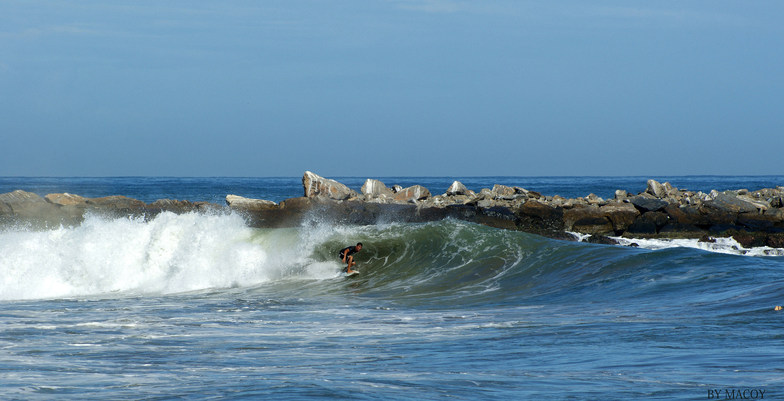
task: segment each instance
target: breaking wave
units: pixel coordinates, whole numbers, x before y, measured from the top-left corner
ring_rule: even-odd
[[[779,277],[783,262],[780,257],[760,257],[753,272],[745,269],[744,256],[728,255],[685,247],[646,249],[560,241],[520,232],[501,230],[453,220],[418,224],[390,224],[371,226],[341,226],[312,220],[298,228],[272,229],[250,229],[241,216],[230,214],[181,214],[163,213],[150,220],[129,218],[111,219],[89,216],[80,226],[41,231],[10,227],[0,232],[0,300],[64,298],[108,295],[127,296],[165,294],[240,287],[295,292],[307,290],[339,295],[349,289],[356,294],[424,305],[562,302],[573,303],[627,300],[644,304],[647,297],[677,296],[685,302],[697,303],[720,300],[736,304],[753,295],[771,303],[782,283]],[[365,246],[356,258],[361,275],[348,279],[342,278],[337,253],[340,248],[362,241]]]

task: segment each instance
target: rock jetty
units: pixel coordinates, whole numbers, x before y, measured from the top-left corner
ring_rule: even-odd
[[[310,220],[319,219],[348,224],[374,224],[393,221],[406,222],[422,222],[453,218],[505,229],[519,230],[558,239],[576,239],[575,233],[589,236],[588,241],[603,243],[615,243],[610,237],[649,238],[697,238],[707,241],[714,237],[734,237],[743,247],[764,246],[784,248],[784,187],[769,188],[751,191],[745,189],[706,193],[677,189],[670,184],[648,180],[646,189],[636,195],[618,189],[613,199],[603,199],[593,194],[569,200],[559,196],[546,196],[524,188],[499,185],[474,192],[456,180],[443,194],[433,195],[427,188],[417,185],[405,188],[395,185],[389,187],[379,180],[367,179],[359,193],[338,182],[307,171],[302,178],[304,193],[302,197],[288,199],[279,203],[227,194],[225,206],[199,202],[160,200],[149,204],[121,196],[101,198],[86,198],[70,194],[50,194],[43,197],[19,190],[0,195],[0,223],[30,222],[46,226],[65,224],[78,224],[88,212],[103,215],[116,216],[129,215],[150,217],[165,211],[180,213],[199,211],[231,210],[243,214],[252,227],[286,227],[299,225]]]
[[[19,190],[13,192],[0,194],[0,225],[23,225],[41,228],[56,227],[62,225],[68,226],[81,223],[88,214],[109,217],[152,217],[164,211],[170,211],[178,214],[197,211],[220,210],[222,206],[203,202],[195,202],[167,199],[163,199],[147,204],[142,201],[118,195],[98,198],[87,198],[69,193],[49,194],[43,197],[33,193]]]

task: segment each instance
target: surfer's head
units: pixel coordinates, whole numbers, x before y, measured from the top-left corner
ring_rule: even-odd
[[[356,247],[357,251],[361,250],[363,245],[361,244],[363,243],[359,242],[356,245]]]

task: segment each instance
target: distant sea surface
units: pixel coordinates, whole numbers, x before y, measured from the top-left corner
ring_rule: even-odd
[[[229,213],[176,215],[164,213],[152,219],[88,217],[81,225],[41,231],[19,226],[0,227],[0,399],[40,400],[57,399],[363,399],[501,400],[524,399],[723,399],[738,392],[761,399],[784,399],[784,311],[774,311],[775,305],[784,305],[784,257],[744,255],[676,243],[636,248],[560,241],[453,220],[417,224],[391,223],[373,226],[344,226],[313,215],[298,228],[250,229],[241,216]],[[301,178],[162,178],[158,177],[60,178],[0,177],[0,193],[21,189],[42,195],[65,192],[91,197],[123,195],[149,202],[163,198],[223,203],[227,194],[278,201],[302,195]],[[645,190],[647,178],[695,191],[784,187],[784,176],[695,176],[690,177],[376,177],[388,185],[424,185],[434,194],[444,193],[454,179],[477,191],[500,183],[569,198],[593,194],[612,199],[617,188],[637,193]],[[359,276],[343,278],[337,251],[358,241],[366,246],[356,257]],[[358,191],[365,178],[331,177]]]

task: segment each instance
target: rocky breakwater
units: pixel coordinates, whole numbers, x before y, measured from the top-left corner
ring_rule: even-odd
[[[129,216],[149,218],[165,211],[180,213],[220,209],[220,206],[204,202],[195,202],[166,199],[162,199],[148,204],[139,200],[118,195],[98,198],[89,198],[67,193],[61,193],[49,194],[43,197],[31,192],[17,190],[12,192],[0,194],[0,224],[7,225],[19,224],[42,228],[56,227],[62,225],[68,226],[80,224],[88,214],[106,217],[125,217]]]
[[[771,188],[752,191],[744,189],[719,192],[714,190],[709,193],[680,190],[667,183],[662,184],[654,180],[648,180],[646,190],[634,195],[618,189],[613,200],[604,200],[592,194],[584,198],[567,200],[556,197],[549,200],[549,204],[564,209],[564,228],[573,232],[596,235],[601,242],[607,236],[621,236],[629,238],[698,238],[705,241],[711,241],[713,237],[734,237],[743,247],[765,246],[784,248],[784,187]]]
[[[231,195],[226,196],[226,207],[207,203],[163,199],[149,204],[122,196],[87,198],[67,193],[42,196],[20,190],[0,195],[0,224],[25,224],[44,227],[79,224],[88,213],[111,217],[136,216],[151,217],[165,211],[177,213],[230,210],[244,215],[249,225],[256,227],[289,227],[321,221],[345,224],[375,224],[389,222],[422,222],[453,218],[500,228],[518,230],[560,239],[578,239],[574,233],[585,235],[590,242],[616,243],[611,237],[646,238],[698,238],[709,242],[712,237],[734,237],[743,247],[766,246],[784,249],[784,187],[770,188],[751,191],[745,189],[705,193],[678,189],[669,184],[649,180],[644,191],[633,195],[618,189],[613,199],[605,200],[593,194],[580,198],[566,199],[557,195],[547,196],[524,188],[498,185],[475,192],[456,180],[443,194],[433,195],[427,188],[417,185],[405,188],[395,185],[389,187],[379,180],[368,179],[358,193],[341,183],[306,171],[302,179],[304,196],[284,200],[280,203]]]
[[[623,190],[617,190],[613,199],[605,200],[593,194],[580,198],[566,199],[557,195],[547,196],[523,188],[498,185],[475,192],[456,181],[442,194],[433,196],[428,189],[418,185],[406,188],[398,186],[388,187],[380,181],[369,178],[358,193],[341,183],[307,172],[303,176],[304,196],[285,200],[279,204],[260,200],[247,200],[242,205],[226,199],[231,208],[245,213],[253,226],[274,227],[297,225],[304,221],[322,219],[345,224],[373,224],[390,221],[411,222],[433,221],[449,217],[500,228],[518,230],[561,239],[576,239],[575,233],[589,235],[588,240],[593,242],[616,243],[611,237],[648,238],[699,238],[709,242],[712,237],[733,237],[745,247],[762,246],[784,248],[784,187],[755,190],[739,190],[704,193],[678,189],[669,184],[649,179],[646,190],[633,195]]]
[[[404,189],[399,187],[388,188],[378,180],[369,180],[363,185],[361,194],[334,180],[327,179],[306,170],[302,180],[304,191],[304,196],[285,200],[277,204],[266,200],[241,198],[242,202],[237,202],[238,197],[229,194],[226,200],[229,208],[244,215],[251,226],[258,227],[286,227],[297,226],[309,222],[325,221],[343,224],[359,224],[363,225],[394,221],[405,222],[421,222],[442,219],[447,216],[438,209],[422,211],[418,201],[430,198],[431,194],[424,187],[416,186]]]

